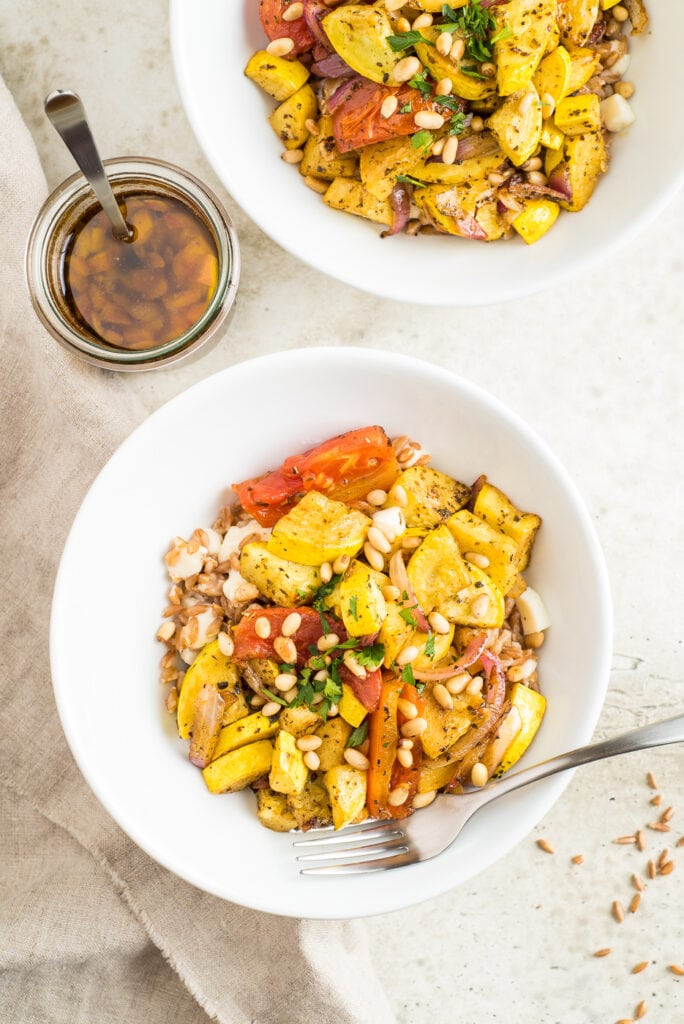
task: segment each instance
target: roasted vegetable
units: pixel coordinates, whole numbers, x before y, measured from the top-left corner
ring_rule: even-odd
[[[277,522],[267,546],[271,553],[309,566],[319,566],[324,562],[332,562],[342,555],[355,556],[363,546],[370,521],[366,516],[338,501],[334,501],[315,491],[311,491],[302,498],[298,505]]]
[[[505,98],[528,86],[546,50],[555,24],[558,4],[555,0],[512,0],[501,7],[499,17],[501,38],[495,45],[498,93]]]
[[[262,788],[257,793],[257,815],[262,825],[274,831],[287,832],[297,827],[297,821],[288,803],[288,797],[284,794],[274,792],[268,788]]]
[[[203,776],[208,789],[214,793],[235,792],[245,788],[266,774],[271,767],[273,752],[273,745],[270,740],[261,740],[241,748],[228,752],[210,763],[203,770]]]
[[[502,718],[497,727],[496,734],[485,750],[482,759],[490,775],[499,775],[510,769],[523,755],[536,735],[545,712],[546,700],[541,694],[531,689],[522,683],[516,683],[511,690],[510,700],[511,704],[510,709]]]
[[[361,636],[378,633],[387,614],[386,603],[381,590],[374,577],[374,570],[364,563],[353,560],[341,581],[339,595],[341,616],[349,636]]]
[[[352,731],[351,726],[340,716],[329,719],[324,723],[319,725],[315,734],[321,738],[322,744],[316,751],[320,760],[319,771],[326,772],[331,768],[345,763],[344,754],[345,748]],[[367,712],[363,708],[363,718]]]
[[[440,232],[473,240],[486,241],[487,235],[474,216],[478,199],[491,191],[491,186],[484,178],[471,183],[449,187],[434,185],[417,190],[414,194],[414,203],[432,226]]]
[[[189,758],[192,763],[198,767],[203,768],[210,762],[215,751],[219,735],[224,708],[224,702],[215,686],[210,683],[205,683],[199,693],[195,702]]]
[[[563,147],[561,160],[554,169],[549,180],[551,187],[565,194],[567,199],[559,203],[565,210],[576,211],[582,209],[590,199],[598,182],[600,175],[607,169],[608,161],[606,149],[601,133],[595,132],[580,135],[567,139]]]
[[[468,570],[471,581],[469,585],[439,605],[437,609],[448,621],[467,626],[487,628],[500,628],[504,620],[504,597],[486,573],[473,565],[469,565]]]
[[[299,170],[302,175],[330,181],[338,177],[354,177],[358,163],[356,156],[341,154],[337,148],[333,132],[333,122],[331,117],[326,115],[319,118],[317,134],[310,136],[305,145],[303,157],[299,165]]]
[[[339,712],[340,718],[354,728],[360,726],[367,714],[367,710],[363,703],[357,698],[352,688],[347,684],[342,684],[342,696],[339,703]],[[337,721],[336,718],[330,721]]]
[[[466,57],[456,60],[449,56],[443,56],[434,45],[441,30],[436,25],[421,28],[420,34],[430,42],[428,43],[418,41],[415,46],[417,56],[436,81],[447,78],[451,81],[453,94],[465,100],[480,100],[495,94],[496,88],[493,80],[474,76],[462,70],[464,64],[469,69],[473,63]]]
[[[577,46],[583,46],[590,38],[599,14],[599,0],[564,0],[558,6],[558,19],[561,30],[561,34],[564,42],[573,44]]]
[[[571,91],[570,87],[572,68],[572,59],[567,49],[559,45],[541,61],[540,65],[534,76],[534,84],[540,97],[547,94],[551,96],[556,104]]]
[[[257,712],[245,717],[221,729],[213,754],[213,760],[230,751],[262,739],[269,739],[275,735],[279,727],[277,719],[271,719]]]
[[[527,244],[532,244],[541,238],[554,224],[560,211],[558,203],[548,200],[524,200],[522,212],[516,216],[512,223],[514,228]]]
[[[309,132],[306,126],[307,121],[316,117],[318,109],[316,97],[310,85],[305,84],[287,99],[281,103],[269,117],[269,122],[281,141],[287,149],[297,149],[304,145],[309,136]]]
[[[292,794],[287,797],[287,804],[294,817],[299,828],[305,830],[327,826],[332,822],[332,814],[330,797],[322,779],[309,777],[306,782],[301,792]]]
[[[460,550],[466,557],[470,553],[483,557],[488,561],[484,570],[503,595],[507,594],[518,571],[517,550],[515,543],[500,530],[492,526],[483,518],[464,509],[454,514],[447,522],[448,529],[457,543]]]
[[[266,598],[283,607],[293,607],[306,602],[322,583],[318,566],[304,565],[282,558],[268,550],[267,543],[255,542],[243,546],[240,556],[240,573],[248,581],[253,583]]]
[[[400,504],[396,499],[396,487],[402,486],[408,499],[404,512],[407,526],[429,529],[445,521],[454,513],[467,504],[470,496],[470,487],[438,471],[426,466],[413,466],[401,473],[388,494],[386,506]]]
[[[540,517],[535,514],[520,511],[502,491],[485,480],[478,488],[473,507],[474,513],[482,518],[493,527],[510,537],[517,544],[517,572],[522,572],[527,566],[534,538],[541,523]]]
[[[350,67],[360,75],[376,83],[383,84],[392,79],[392,72],[402,56],[392,49],[386,39],[392,35],[392,25],[384,8],[348,4],[331,11],[323,20],[323,27],[334,49]]]
[[[584,95],[567,97],[558,103],[555,111],[554,120],[557,128],[567,136],[576,136],[588,132],[599,132],[601,128],[601,113],[599,97],[593,93]]]
[[[489,117],[487,124],[496,137],[502,150],[515,166],[522,166],[534,153],[539,145],[542,127],[542,114],[540,98],[533,84],[529,84],[525,88],[512,93],[496,111]]]
[[[324,195],[323,201],[332,208],[356,215],[384,225],[392,225],[392,211],[389,200],[381,200],[365,189],[361,183],[347,178],[340,177],[333,180]]]
[[[572,47],[568,50],[571,60],[570,73],[566,88],[565,95],[573,93],[584,86],[596,73],[600,64],[600,56],[596,51],[589,48],[577,47]]]
[[[333,823],[336,830],[348,825],[362,820],[367,816],[366,807],[367,780],[366,773],[345,764],[330,768],[324,775],[325,785],[330,797]]]
[[[367,192],[382,201],[389,199],[397,174],[413,174],[414,170],[422,163],[422,154],[412,144],[411,137],[399,137],[365,146],[361,151],[359,159],[359,170],[362,183]]]
[[[250,59],[245,69],[245,74],[277,101],[283,101],[290,97],[307,82],[310,73],[299,60],[289,60],[269,54],[266,50],[259,50]]]
[[[423,716],[427,723],[427,727],[420,737],[424,754],[431,759],[437,758],[446,752],[470,727],[474,719],[473,705],[477,702],[468,696],[461,695],[453,698],[454,709],[447,709],[441,706],[432,695],[432,687],[429,683],[425,690]]]
[[[461,555],[459,547],[448,525],[442,525],[431,531],[425,538],[409,560],[407,572],[421,610],[427,615],[443,602],[470,583],[468,569]],[[449,524],[454,517],[448,520]]]
[[[269,784],[272,790],[290,795],[300,793],[303,789],[308,776],[308,770],[303,760],[303,753],[297,748],[295,737],[282,727],[276,737],[270,765]]]
[[[203,648],[185,674],[178,701],[177,714],[178,731],[181,738],[186,739],[190,737],[195,710],[195,703],[203,686],[209,684],[215,687],[223,699],[224,703],[223,722],[234,721],[248,714],[248,708],[241,691],[238,669],[231,659],[222,654],[217,641],[212,641]]]
[[[301,736],[311,734],[319,727],[321,720],[320,715],[316,712],[304,706],[290,707],[284,708],[279,717],[279,727],[293,735],[296,739]]]
[[[370,764],[367,775],[367,800],[368,812],[372,817],[389,818],[390,814],[388,801],[399,736],[399,728],[397,720],[397,705],[402,687],[400,680],[392,679],[383,684],[381,699],[379,709],[369,716],[369,746],[368,757]]]

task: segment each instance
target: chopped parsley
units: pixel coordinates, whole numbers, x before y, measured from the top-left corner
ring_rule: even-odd
[[[412,175],[396,174],[396,180],[397,182],[410,184],[416,187],[425,188],[426,184],[411,176]]]
[[[443,4],[442,13],[445,23],[439,25],[440,30],[459,34],[465,41],[465,57],[480,64],[491,61],[493,44],[509,37],[512,33],[510,28],[505,26],[497,31],[498,25],[495,17],[491,12],[491,8],[483,8],[480,0],[471,0],[468,4],[456,11],[447,4]],[[484,78],[476,67],[462,65],[460,70],[471,77]]]
[[[398,52],[405,50],[419,42],[425,43],[429,45],[435,45],[418,31],[409,31],[386,37],[388,42],[393,51]]]
[[[410,87],[419,91],[424,96],[429,96],[432,92],[432,85],[426,79],[429,73],[427,68],[424,68],[422,72],[418,73],[414,77],[410,79],[408,83]]]
[[[448,130],[450,135],[461,135],[466,126],[466,115],[459,111],[452,116],[448,122],[449,126]]]
[[[415,605],[410,608],[404,608],[400,610],[399,615],[407,625],[411,626],[415,630],[419,622],[413,612],[417,605]]]
[[[408,664],[403,667],[401,674],[401,678],[402,682],[406,683],[415,687],[416,683],[412,668],[410,664]]]
[[[367,718],[351,733],[345,745],[347,749],[360,746],[365,740],[368,732],[368,719]]]
[[[411,136],[411,146],[415,149],[422,149],[426,150],[431,146],[433,139],[432,133],[429,131],[424,129]]]
[[[281,697],[282,696],[277,695],[266,688],[262,686],[260,691],[267,696],[272,700],[283,706],[288,707],[288,702]]]
[[[401,114],[411,113],[412,109],[412,105],[409,101],[402,106],[398,109],[398,113]]]
[[[376,669],[382,664],[385,654],[385,649],[383,643],[376,643],[368,647],[361,648],[353,654],[358,664],[372,671]]]
[[[424,652],[427,657],[434,660],[435,654],[435,636],[432,632],[429,636],[425,645]]]
[[[350,597],[349,602],[349,612],[353,619],[358,622],[359,618],[358,609],[358,598],[355,594]]]

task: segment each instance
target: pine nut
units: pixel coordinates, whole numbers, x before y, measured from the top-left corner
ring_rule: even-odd
[[[338,557],[333,563],[333,572],[336,574],[343,574],[349,566],[351,560],[349,555],[343,554]]]
[[[274,682],[275,688],[282,692],[286,692],[296,685],[297,676],[291,673],[281,673],[276,676]]]
[[[446,710],[453,710],[453,700],[451,695],[444,685],[438,682],[434,687],[432,693],[433,696],[439,705]]]
[[[396,758],[403,768],[411,768],[413,765],[413,755],[411,751],[402,748],[397,750]]]
[[[621,23],[627,21],[629,17],[629,13],[626,7],[621,5],[617,5],[612,8],[611,13],[612,17],[617,21]]]
[[[496,67],[493,63],[489,62],[485,62],[480,65],[480,73],[487,78],[493,77],[496,73]]]
[[[255,620],[254,627],[256,635],[261,639],[266,639],[270,637],[271,633],[271,627],[269,619],[264,616],[260,616]]]
[[[220,632],[217,639],[218,639],[219,648],[222,654],[226,657],[231,657],[234,652],[234,642],[231,636],[224,632]]]
[[[542,162],[541,158],[537,157],[533,157],[528,160],[522,165],[522,171],[527,172],[536,170],[540,170],[542,166]]]
[[[336,717],[339,713],[339,708],[337,704],[331,704],[328,710],[328,718],[332,717]]]
[[[525,116],[529,111],[535,101],[534,93],[528,91],[521,99],[518,105],[518,112],[521,116]]]
[[[282,20],[286,22],[291,22],[299,19],[303,16],[304,10],[304,6],[302,2],[294,2],[282,12]]]
[[[312,135],[317,136],[319,132],[319,125],[317,121],[312,118],[307,118],[305,121],[305,127],[308,132]]]
[[[450,56],[452,60],[457,61],[461,60],[465,52],[465,40],[459,37],[454,37],[452,43],[450,50]]]
[[[431,150],[431,155],[438,156],[442,155],[445,146],[446,140],[445,138],[439,138],[434,141]]]
[[[382,594],[386,601],[396,601],[399,599],[401,592],[399,588],[391,584],[382,587]]]
[[[554,97],[548,93],[544,93],[541,98],[541,109],[543,118],[550,118],[553,114],[556,106]]]
[[[324,194],[327,190],[330,183],[327,181],[323,181],[310,175],[303,176],[303,180],[307,187],[318,194]]]
[[[366,499],[369,504],[375,507],[381,507],[387,501],[387,491],[380,489],[374,489],[367,494]]]
[[[323,740],[320,736],[312,735],[307,735],[299,738],[296,742],[296,746],[303,751],[310,751],[318,749],[322,744]]]
[[[490,559],[485,555],[478,552],[469,551],[464,554],[464,558],[470,563],[483,570],[488,568],[490,564]]]
[[[463,671],[446,680],[445,685],[448,692],[453,695],[460,694],[469,684],[472,680],[471,676],[467,671]]]
[[[531,657],[521,664],[512,667],[508,670],[507,677],[509,681],[514,683],[523,681],[528,678],[537,669],[537,660]]]
[[[317,644],[317,649],[321,652],[327,651],[333,648],[339,644],[340,640],[339,636],[332,632],[327,635],[319,637]]]
[[[307,768],[315,772],[320,766],[320,756],[313,750],[308,750],[303,756],[303,761]]]
[[[240,603],[256,600],[260,595],[259,589],[254,584],[247,582],[241,584],[236,588],[235,595],[235,600]]]
[[[386,9],[390,12],[395,12],[405,5],[406,0],[385,0],[385,5]]]
[[[367,672],[365,667],[359,664],[352,651],[345,651],[343,657],[343,661],[346,666],[353,675],[360,679],[365,679],[367,676]]]
[[[353,748],[347,748],[344,752],[344,758],[347,763],[361,771],[367,771],[370,765],[370,763],[367,757],[357,749]]]
[[[548,184],[548,179],[544,173],[540,171],[532,171],[527,174],[527,179],[530,184],[540,186],[544,186]]]
[[[383,572],[384,567],[384,560],[383,555],[369,542],[364,543],[364,554],[369,565],[377,571]]]
[[[418,111],[414,117],[414,122],[416,126],[422,129],[426,129],[437,130],[444,126],[445,118],[441,115],[433,111]]]
[[[614,91],[624,98],[627,99],[631,98],[634,94],[635,88],[633,84],[629,82],[617,82],[614,88]]]
[[[438,53],[442,56],[447,56],[450,54],[453,41],[451,33],[447,32],[443,32],[437,37],[435,45]]]
[[[284,637],[290,637],[294,635],[300,627],[302,622],[302,618],[300,614],[296,612],[292,612],[284,620],[281,627],[281,632]]]
[[[471,607],[471,612],[475,618],[483,618],[488,612],[490,604],[490,600],[488,595],[482,594],[473,601]]]
[[[437,791],[430,791],[428,792],[416,794],[412,802],[412,808],[417,809],[424,808],[433,802],[437,795]]]
[[[431,13],[426,12],[421,14],[413,21],[412,28],[414,30],[419,30],[422,28],[431,26],[433,22],[433,17]]]
[[[422,537],[418,536],[409,536],[403,538],[401,544],[402,548],[406,550],[412,550],[420,546],[422,542]]]
[[[314,681],[318,682],[322,681],[326,681],[329,677],[329,673],[327,669],[322,669],[317,671],[313,677]]]
[[[396,112],[398,105],[398,101],[396,95],[390,95],[385,98],[381,106],[381,116],[386,119],[392,116]]]
[[[288,664],[295,664],[297,659],[297,650],[293,641],[289,638],[279,636],[273,642],[273,649],[277,656],[284,662]]]
[[[451,94],[453,88],[453,84],[451,79],[447,77],[439,80],[435,87],[435,94],[439,96],[446,96]]]
[[[328,583],[332,578],[333,572],[332,565],[326,561],[320,567],[319,571],[321,579],[323,583]]]
[[[476,695],[481,692],[483,685],[483,678],[480,676],[476,676],[471,678],[465,689],[469,695]]]
[[[292,150],[284,150],[281,154],[281,159],[288,164],[297,164],[301,162],[304,155],[303,150],[299,149]]]
[[[371,526],[368,531],[367,538],[370,544],[379,551],[384,554],[391,552],[391,545],[384,533],[377,526]]]
[[[294,41],[288,37],[281,37],[270,42],[266,47],[266,52],[270,54],[268,55],[282,57],[290,53],[294,48]]]
[[[412,78],[421,70],[421,64],[417,57],[410,56],[404,58],[398,62],[394,69],[393,74],[395,81],[401,83],[409,81]]]
[[[431,629],[436,633],[440,635],[445,635],[449,633],[451,628],[450,624],[446,618],[440,613],[435,611],[429,615],[428,620]]]
[[[269,703],[265,697],[261,694],[254,693],[250,695],[250,707],[253,709],[257,709],[265,707]],[[276,703],[276,706],[280,709],[281,705],[274,702],[270,703]]]
[[[408,496],[406,490],[401,484],[396,484],[393,489],[393,497],[396,505],[403,508],[407,507],[408,503]]]
[[[283,699],[289,704],[297,696],[298,690],[296,686],[290,690],[286,691],[283,695]]]
[[[471,128],[473,132],[478,133],[482,132],[484,129],[484,122],[483,118],[478,115],[472,117],[471,124]]]
[[[471,771],[471,781],[473,785],[479,788],[483,787],[488,782],[488,772],[486,766],[481,762],[477,762],[473,767]]]
[[[274,701],[270,701],[261,707],[261,713],[266,717],[272,717],[280,713],[282,705]],[[252,706],[254,706],[254,702],[252,702]]]
[[[545,638],[544,632],[540,631],[525,635],[524,639],[526,647],[536,650],[543,645]]]
[[[427,721],[421,717],[417,717],[412,720],[405,722],[402,726],[400,731],[403,737],[410,738],[421,736],[427,727]]]
[[[409,644],[398,653],[395,660],[398,666],[403,667],[413,661],[419,655],[419,650],[416,646]]]
[[[410,31],[411,27],[409,20],[405,17],[401,16],[403,17],[399,17],[396,23],[396,28],[399,33],[407,32]]]
[[[418,711],[415,705],[410,701],[404,698],[400,698],[397,703],[397,710],[401,712],[407,720],[415,719],[418,715]]]
[[[443,164],[452,165],[455,163],[459,146],[459,139],[455,136],[450,136],[445,143],[442,155]]]
[[[491,185],[496,187],[504,183],[505,179],[503,175],[497,172],[493,172],[488,175],[488,180]]]
[[[387,800],[388,804],[395,807],[403,805],[408,798],[409,793],[408,786],[404,784],[401,784],[390,791]]]

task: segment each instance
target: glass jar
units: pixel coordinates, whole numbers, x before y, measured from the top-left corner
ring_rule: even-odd
[[[76,173],[56,188],[39,211],[29,237],[26,256],[26,276],[34,309],[47,330],[65,347],[82,358],[101,367],[123,371],[135,371],[168,365],[199,351],[212,339],[216,340],[219,329],[226,324],[235,303],[240,273],[240,260],[238,240],[228,213],[213,193],[190,173],[164,161],[135,157],[128,157],[103,161],[115,196],[120,199],[133,193],[154,195],[179,200],[209,232],[214,242],[218,259],[218,276],[215,291],[199,319],[180,336],[152,348],[131,349],[115,347],[102,341],[78,319],[68,301],[64,270],[67,247],[75,229],[100,207],[83,174]]]

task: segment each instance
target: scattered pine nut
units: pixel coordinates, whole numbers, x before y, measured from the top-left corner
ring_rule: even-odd
[[[261,639],[266,639],[270,637],[271,631],[271,627],[269,619],[264,616],[258,616],[254,623],[254,630],[257,636]]]
[[[272,56],[284,57],[294,49],[294,41],[288,37],[281,37],[269,42],[265,49],[267,53]]]
[[[401,733],[403,737],[410,738],[421,735],[427,727],[427,720],[421,717],[418,717],[405,723],[401,728]]]
[[[396,112],[398,105],[398,101],[396,95],[390,95],[385,98],[381,106],[381,115],[384,119],[388,119],[390,117]]]
[[[655,790],[660,789],[654,775],[650,770],[647,774],[647,782],[650,787]]]
[[[349,566],[351,560],[349,555],[345,554],[339,556],[333,563],[332,569],[335,574],[343,574]]]
[[[303,761],[307,768],[315,772],[320,766],[320,757],[314,750],[310,750],[303,754]]]
[[[281,626],[281,632],[284,637],[292,637],[300,627],[302,622],[302,616],[297,612],[291,612],[284,620]]]
[[[366,498],[367,502],[375,507],[379,507],[383,505],[387,499],[387,491],[380,489],[375,489],[367,494]]]
[[[576,865],[580,865],[584,863],[584,857],[581,853],[571,858],[572,863]]]
[[[303,751],[312,751],[317,749],[321,746],[323,741],[320,736],[312,735],[307,735],[299,738],[296,742],[296,746]]]
[[[545,839],[538,839],[537,842],[538,847],[548,854],[555,854],[555,848]]]
[[[382,572],[384,569],[384,560],[383,556],[368,540],[364,545],[364,554],[370,566],[377,571]]]
[[[597,958],[602,958],[607,956],[612,953],[612,947],[605,947],[594,952],[593,956]]]
[[[297,651],[296,646],[293,640],[287,637],[279,636],[273,642],[273,647],[275,654],[287,664],[295,664],[297,660]]]
[[[303,150],[299,149],[295,149],[291,150],[284,150],[281,154],[281,159],[288,164],[296,164],[302,162],[304,155]]]
[[[418,711],[415,704],[408,700],[403,698],[400,698],[397,703],[397,710],[401,712],[407,720],[414,719],[418,716]]]
[[[629,912],[633,914],[638,910],[641,901],[641,897],[640,893],[636,893],[632,898],[629,905]]]
[[[282,12],[282,20],[286,22],[291,22],[299,19],[303,16],[304,10],[304,6],[302,2],[294,2]]]
[[[332,578],[333,572],[332,565],[326,561],[320,567],[319,571],[321,580],[325,583],[329,583]]]
[[[649,961],[643,961],[638,963],[632,968],[631,973],[636,974],[640,973],[646,969],[649,965]]]
[[[398,484],[393,488],[393,497],[397,506],[405,508],[408,504],[408,496],[405,489],[402,485]]]
[[[387,803],[391,806],[401,806],[407,801],[409,793],[408,785],[404,784],[400,784],[400,785],[391,790],[387,798]]]
[[[635,874],[631,877],[635,888],[640,892],[645,889],[645,884],[643,880],[640,875]]]
[[[317,648],[320,652],[324,652],[338,645],[340,640],[338,635],[332,632],[325,636],[319,637],[316,644]]]
[[[436,791],[428,791],[430,792],[416,794],[413,800],[412,805],[414,809],[419,809],[427,806],[433,802],[437,795]]]
[[[282,705],[274,701],[272,701],[262,705],[261,712],[264,716],[268,717],[272,717],[280,712]],[[252,706],[254,706],[254,701],[252,701]]]
[[[408,769],[413,766],[413,755],[412,751],[403,748],[399,748],[396,753],[396,757],[401,766]]]
[[[614,917],[618,923],[622,923],[624,920],[624,909],[620,901],[614,900],[612,906],[612,911]]]
[[[473,767],[471,771],[471,781],[472,785],[480,788],[486,785],[488,778],[488,771],[485,765],[481,762],[477,762]],[[554,852],[552,848],[548,852]]]

